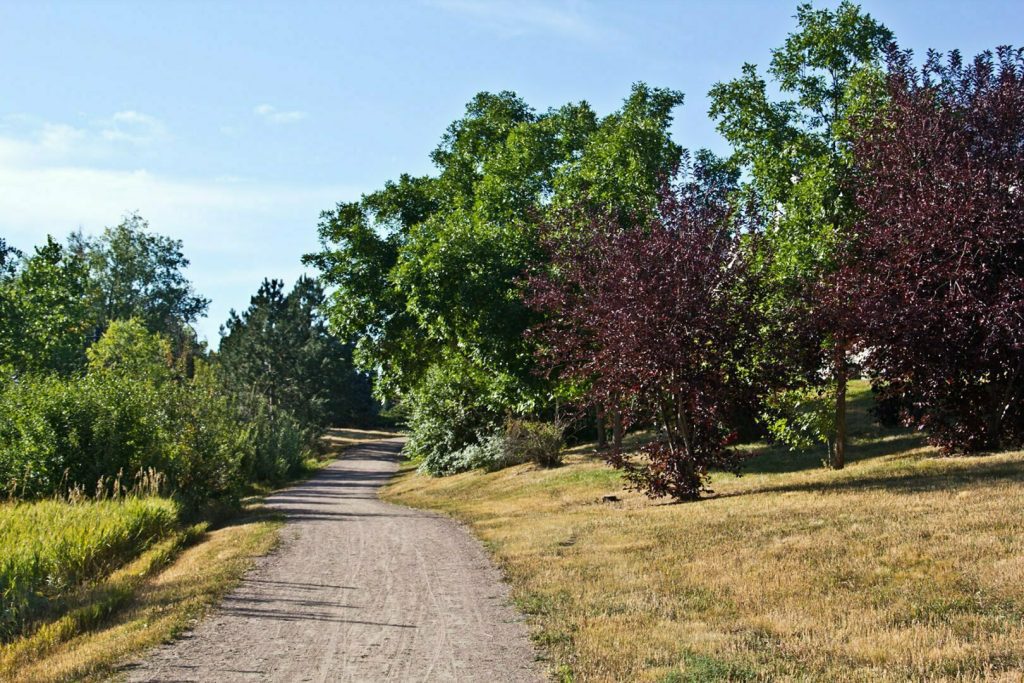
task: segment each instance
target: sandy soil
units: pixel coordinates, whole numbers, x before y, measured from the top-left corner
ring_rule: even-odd
[[[343,457],[306,482],[268,498],[268,504],[288,515],[280,549],[259,562],[224,603],[190,632],[121,673],[131,681],[536,681],[544,678],[523,622],[508,602],[507,589],[478,542],[459,524],[441,516],[383,503],[375,494],[397,467],[401,440],[390,440],[350,449]]]

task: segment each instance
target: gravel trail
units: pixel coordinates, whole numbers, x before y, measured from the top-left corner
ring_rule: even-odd
[[[438,515],[384,503],[375,494],[397,468],[402,440],[388,440],[353,448],[310,480],[267,498],[267,504],[287,515],[280,549],[262,559],[223,603],[181,639],[152,651],[148,657],[121,674],[131,681],[539,681],[544,678],[522,620],[508,602],[507,588],[479,543],[458,523]]]

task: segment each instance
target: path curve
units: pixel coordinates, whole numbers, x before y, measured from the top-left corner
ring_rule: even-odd
[[[377,491],[397,469],[402,440],[387,440],[353,448],[308,481],[267,498],[268,505],[287,515],[280,549],[259,561],[234,591],[191,632],[171,644],[160,647],[126,673],[129,681],[538,681],[543,679],[524,623],[508,602],[507,588],[481,546],[459,523],[435,514],[389,504],[377,499]]]

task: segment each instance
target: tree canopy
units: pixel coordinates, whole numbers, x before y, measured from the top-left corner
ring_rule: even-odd
[[[853,2],[844,0],[834,11],[801,4],[796,11],[797,28],[772,55],[768,73],[784,99],[771,100],[767,83],[754,64],[744,64],[740,78],[712,87],[710,114],[718,123],[718,129],[734,147],[733,163],[747,172],[747,192],[761,208],[765,232],[760,263],[767,278],[758,304],[766,311],[768,327],[774,328],[773,339],[790,341],[786,345],[765,344],[759,363],[789,365],[795,396],[804,403],[807,389],[831,395],[835,411],[823,405],[818,409],[832,414],[803,424],[820,424],[818,438],[829,443],[831,465],[844,466],[846,357],[850,341],[837,319],[841,314],[820,301],[822,281],[839,267],[837,246],[857,216],[852,200],[851,114],[879,106],[882,58],[894,35]],[[774,419],[777,438],[801,442],[791,416]],[[830,367],[827,383],[822,381],[821,368]]]
[[[324,283],[332,288],[327,311],[334,330],[356,340],[356,361],[374,375],[377,393],[383,398],[402,399],[417,391],[435,364],[485,376],[493,411],[529,413],[547,408],[553,388],[537,374],[532,345],[523,334],[538,318],[522,301],[522,280],[528,268],[544,259],[537,228],[549,212],[589,202],[592,207],[612,202],[622,214],[653,210],[660,181],[679,163],[680,150],[668,137],[673,108],[683,101],[680,93],[636,84],[620,110],[600,119],[585,101],[538,113],[512,92],[480,93],[467,104],[465,115],[450,125],[431,157],[438,169],[437,176],[404,176],[356,202],[342,204],[323,214],[320,225],[321,251],[305,258],[321,271]]]
[[[217,355],[224,382],[237,394],[243,396],[255,394],[265,397],[271,406],[287,410],[304,425],[314,428],[365,422],[372,415],[374,407],[369,395],[368,379],[353,370],[351,359],[351,348],[328,331],[321,309],[324,303],[324,291],[315,279],[302,276],[287,294],[280,280],[265,280],[245,311],[239,314],[232,310],[221,331],[222,337]]]
[[[1001,48],[996,56],[986,52],[967,64],[954,52],[945,62],[932,52],[921,70],[913,68],[910,53],[892,53],[887,106],[870,118],[853,150],[862,175],[855,194],[860,216],[850,245],[853,255],[841,280],[848,300],[856,303],[859,341],[867,354],[866,364],[885,393],[903,398],[905,421],[927,429],[933,440],[949,451],[994,449],[1024,444],[1024,110],[1024,49]]]
[[[69,240],[70,248],[81,255],[89,270],[89,294],[92,301],[97,329],[101,331],[114,320],[139,319],[150,331],[163,333],[175,338],[181,335],[183,327],[193,323],[206,312],[210,300],[196,294],[185,273],[190,261],[183,254],[181,241],[150,231],[148,222],[137,214],[129,214],[118,226],[106,228],[100,236],[91,239],[75,232]]]
[[[695,499],[705,487],[709,466],[732,467],[739,459],[727,446],[735,437],[729,424],[730,413],[754,395],[755,389],[740,370],[756,339],[757,311],[751,304],[752,286],[747,279],[749,258],[742,245],[745,235],[734,229],[728,197],[732,186],[716,184],[716,176],[698,164],[691,175],[685,166],[680,177],[662,190],[656,215],[642,222],[621,223],[614,213],[595,216],[582,237],[566,242],[563,227],[553,223],[545,231],[553,268],[539,270],[532,280],[531,304],[547,318],[532,331],[540,341],[542,362],[548,371],[584,388],[585,401],[597,406],[614,406],[623,412],[627,428],[632,423],[659,425],[660,437],[643,449],[649,460],[640,465],[617,450],[612,463],[624,468],[632,481],[653,495],[669,495],[681,499]]]
[[[0,326],[0,366],[5,366],[8,372],[54,371],[66,374],[79,368],[85,363],[85,352],[93,321],[87,299],[88,273],[82,257],[49,237],[46,244],[35,248],[34,253],[5,267],[6,272],[0,280],[0,313],[4,314]]]

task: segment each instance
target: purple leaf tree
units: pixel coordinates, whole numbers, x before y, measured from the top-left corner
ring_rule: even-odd
[[[692,173],[679,173],[675,182],[664,186],[655,218],[625,222],[607,215],[592,216],[582,224],[572,220],[555,221],[544,228],[550,265],[530,278],[529,305],[545,314],[545,321],[530,332],[539,341],[541,361],[546,371],[581,388],[587,405],[610,408],[621,415],[625,427],[640,424],[656,426],[660,437],[643,448],[640,457],[629,457],[618,447],[611,452],[610,462],[623,469],[631,483],[651,495],[693,500],[706,488],[709,467],[735,469],[740,457],[729,445],[736,438],[726,421],[727,415],[750,396],[750,379],[742,373],[743,360],[754,339],[756,320],[744,240],[754,238],[736,226],[724,186],[716,184],[716,176],[699,165]]]
[[[859,174],[856,199],[861,216],[852,239],[853,258],[841,281],[858,314],[861,342],[868,355],[867,365],[890,395],[904,396],[905,420],[928,431],[933,441],[949,452],[994,449],[1024,444],[1024,51],[1001,48],[995,57],[987,52],[966,65],[955,52],[944,62],[933,52],[921,70],[913,68],[909,52],[890,56],[889,104],[868,122],[854,148]]]

